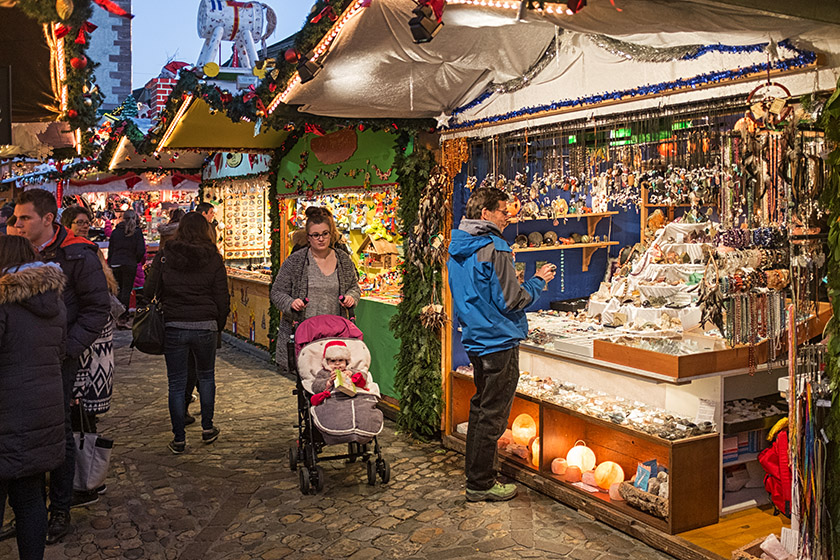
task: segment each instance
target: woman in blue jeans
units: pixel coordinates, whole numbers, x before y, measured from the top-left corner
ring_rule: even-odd
[[[195,358],[201,411],[202,441],[206,444],[214,443],[221,431],[213,423],[215,395],[215,357],[218,333],[224,328],[229,310],[229,301],[226,270],[216,246],[211,240],[208,221],[200,214],[191,211],[182,218],[176,234],[156,256],[150,269],[144,289],[144,295],[150,299],[156,294],[162,305],[165,325],[165,338],[164,353],[168,377],[169,409],[174,437],[167,447],[175,454],[184,453],[186,446],[184,393],[187,382],[188,360],[191,352]]]

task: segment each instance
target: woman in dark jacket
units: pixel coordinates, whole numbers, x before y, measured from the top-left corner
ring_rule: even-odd
[[[29,241],[21,236],[0,236],[0,519],[2,519],[7,494],[15,514],[17,543],[20,559],[43,559],[47,527],[47,513],[45,503],[45,473],[57,467],[63,462],[65,453],[64,402],[61,368],[66,330],[66,314],[61,294],[65,284],[65,277],[59,265],[39,262],[37,254]]]
[[[226,271],[221,256],[209,236],[209,224],[201,214],[190,212],[182,218],[174,238],[167,242],[165,249],[157,254],[152,264],[144,289],[145,297],[152,298],[156,293],[162,305],[166,331],[164,352],[167,369],[169,394],[169,409],[174,437],[168,448],[177,455],[185,451],[185,405],[184,396],[187,380],[188,357],[191,352],[195,358],[201,409],[202,441],[208,444],[217,440],[219,430],[213,423],[215,392],[214,370],[217,333],[223,329],[229,312],[229,300]]]
[[[118,298],[124,307],[128,310],[131,293],[137,273],[137,264],[145,261],[145,242],[142,231],[138,226],[138,216],[133,210],[128,210],[123,213],[122,222],[115,228],[110,237],[108,249],[108,262],[119,285],[119,291]],[[128,311],[122,317],[123,321],[117,326],[124,327],[128,316]]]

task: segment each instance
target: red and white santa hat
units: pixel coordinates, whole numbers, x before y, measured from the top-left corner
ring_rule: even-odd
[[[330,341],[325,344],[323,354],[323,363],[326,368],[326,360],[329,359],[333,360],[340,359],[347,360],[349,364],[351,357],[351,353],[344,341],[333,340],[335,341]]]

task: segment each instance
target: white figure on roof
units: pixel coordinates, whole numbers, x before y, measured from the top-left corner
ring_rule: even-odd
[[[217,53],[222,40],[234,41],[234,65],[246,68],[253,67],[257,61],[256,43],[261,40],[264,48],[266,38],[272,34],[276,26],[276,14],[268,5],[258,2],[227,0],[201,0],[197,18],[198,35],[206,40],[196,64],[199,69],[212,60],[213,56]]]

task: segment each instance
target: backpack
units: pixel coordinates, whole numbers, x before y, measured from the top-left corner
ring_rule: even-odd
[[[777,433],[770,446],[759,453],[758,460],[765,471],[764,484],[777,511],[790,518],[791,506],[792,480],[791,468],[788,456],[788,429],[783,429]]]

